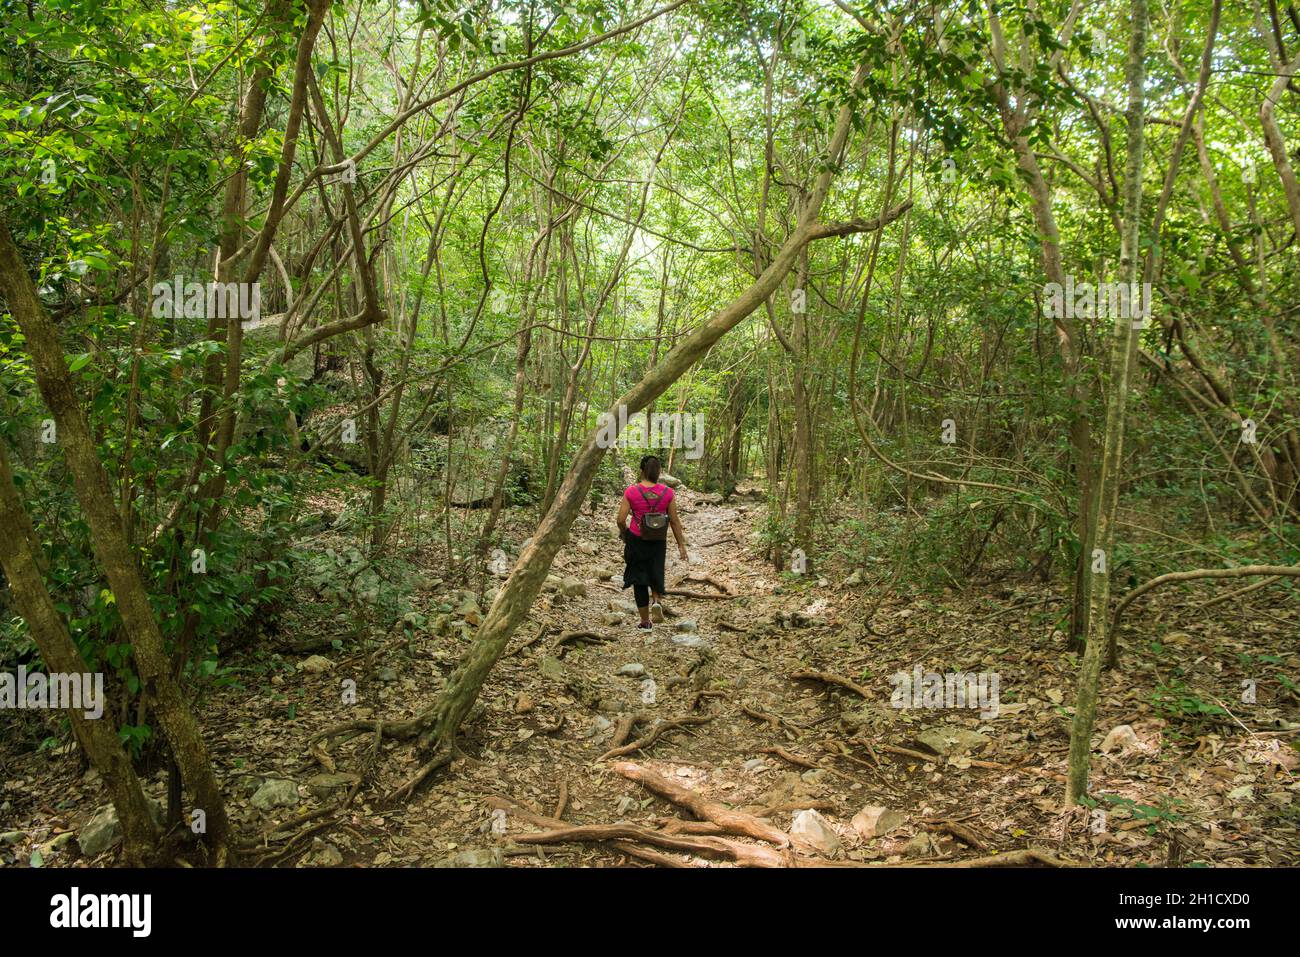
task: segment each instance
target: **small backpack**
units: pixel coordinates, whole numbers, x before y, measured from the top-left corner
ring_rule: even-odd
[[[651,490],[648,492],[638,483],[636,487],[640,493],[643,501],[649,510],[638,522],[642,539],[648,541],[666,541],[669,522],[667,513],[656,511],[663,496]],[[654,499],[647,498],[647,493]]]

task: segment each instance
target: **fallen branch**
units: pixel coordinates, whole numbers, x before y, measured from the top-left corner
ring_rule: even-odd
[[[1164,574],[1150,580],[1127,593],[1119,602],[1112,616],[1111,629],[1111,659],[1114,660],[1115,637],[1120,620],[1127,607],[1136,599],[1158,587],[1173,582],[1208,579],[1234,578],[1260,575],[1271,576],[1300,577],[1300,566],[1264,565],[1248,565],[1233,568],[1199,569]]]
[[[670,595],[697,599],[716,600],[728,600],[738,596],[727,594],[715,594],[698,592],[690,590],[672,588],[666,591],[665,594]]]

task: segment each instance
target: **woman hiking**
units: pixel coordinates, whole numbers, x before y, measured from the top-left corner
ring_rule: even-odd
[[[617,517],[618,535],[623,540],[625,565],[623,588],[632,587],[640,619],[638,630],[652,630],[653,623],[664,621],[662,598],[665,591],[665,562],[668,526],[672,529],[682,562],[687,560],[685,536],[677,513],[673,489],[659,483],[661,464],[657,456],[648,455],[641,459],[639,480],[626,489]]]

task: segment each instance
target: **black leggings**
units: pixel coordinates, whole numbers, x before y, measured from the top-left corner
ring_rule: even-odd
[[[664,571],[666,547],[666,540],[645,541],[629,532],[624,543],[625,566],[623,588],[632,587],[637,608],[644,608],[649,604],[652,591],[660,594],[664,592]]]

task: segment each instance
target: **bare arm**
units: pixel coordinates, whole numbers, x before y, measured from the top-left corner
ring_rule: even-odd
[[[627,520],[630,510],[629,503],[625,495],[621,501],[616,521],[617,533],[620,538],[622,538],[623,533],[627,526]]]
[[[668,507],[668,513],[671,527],[678,546],[680,557],[683,561],[687,559],[686,542],[684,533],[677,510],[675,495],[669,502]]]

